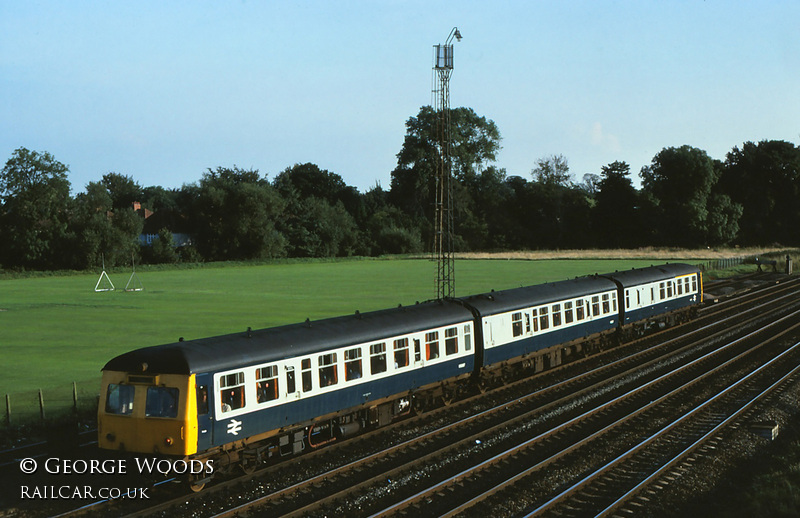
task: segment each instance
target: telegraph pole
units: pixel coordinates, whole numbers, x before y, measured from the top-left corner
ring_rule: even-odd
[[[434,249],[437,256],[437,299],[453,298],[455,291],[453,241],[454,226],[453,221],[451,135],[450,104],[449,83],[453,68],[453,48],[452,41],[454,37],[459,41],[462,37],[457,27],[453,27],[445,43],[434,46],[434,82],[433,93],[438,149],[435,209],[435,240]]]

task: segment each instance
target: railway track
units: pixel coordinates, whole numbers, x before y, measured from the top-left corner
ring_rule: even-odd
[[[398,504],[416,514],[436,508],[432,502],[464,494],[477,494],[473,488],[466,489],[468,482],[487,479],[488,468],[474,467],[500,454],[501,445],[521,436],[527,439],[571,422],[588,405],[606,405],[626,390],[632,391],[650,382],[669,365],[684,364],[715,349],[719,341],[733,332],[734,322],[750,314],[748,326],[755,329],[774,318],[773,313],[782,302],[796,299],[797,281],[754,291],[745,299],[730,299],[704,310],[692,324],[696,329],[690,333],[674,328],[579,362],[568,364],[531,379],[521,380],[450,406],[294,460],[288,465],[275,466],[238,479],[222,482],[197,495],[183,495],[173,500],[169,496],[174,490],[164,491],[163,502],[135,510],[142,502],[106,502],[81,510],[80,514],[147,516],[155,514],[174,515],[178,509],[190,509],[193,516],[271,515],[296,516],[347,513],[356,517],[385,512],[403,512]],[[451,510],[438,510],[434,514],[458,513],[462,502],[451,506]],[[429,490],[414,485],[421,481],[433,481]],[[461,473],[467,473],[442,487],[438,484]],[[549,435],[564,435],[565,427]],[[511,464],[511,460],[503,459],[498,464]],[[503,489],[490,489],[491,493],[502,493]],[[477,500],[469,505],[481,505]]]
[[[634,391],[658,378],[656,370],[663,371],[668,364],[684,372],[691,357],[699,357],[717,349],[720,336],[731,335],[734,320],[741,320],[744,314],[752,315],[747,326],[758,328],[771,319],[780,295],[791,307],[796,296],[783,293],[788,287],[780,286],[780,291],[763,292],[762,299],[750,298],[748,313],[731,303],[717,308],[717,313],[707,312],[698,322],[708,319],[693,335],[675,337],[656,346],[634,345],[645,348],[632,358],[622,358],[597,368],[594,373],[585,373],[522,396],[510,393],[516,388],[522,391],[530,389],[532,380],[524,380],[498,391],[478,396],[444,410],[451,415],[472,413],[467,409],[477,407],[479,398],[500,399],[500,403],[425,432],[425,423],[406,423],[405,433],[399,428],[392,431],[392,436],[413,436],[407,440],[366,455],[368,443],[377,444],[380,440],[378,434],[352,443],[354,448],[363,452],[358,458],[349,457],[345,450],[319,450],[317,458],[298,459],[292,464],[334,465],[332,469],[319,469],[315,476],[308,476],[279,488],[280,482],[292,476],[285,467],[281,469],[281,479],[275,471],[265,470],[246,481],[231,481],[218,485],[213,494],[190,496],[206,503],[203,507],[223,510],[199,514],[206,516],[258,515],[293,516],[347,513],[355,516],[402,511],[393,507],[404,501],[403,507],[420,506],[405,513],[424,514],[441,495],[476,494],[474,488],[465,489],[467,481],[488,479],[481,468],[474,474],[464,475],[444,486],[437,485],[469,469],[499,454],[497,445],[505,436],[559,436],[565,434],[563,426],[582,414],[580,410],[592,400],[594,405],[605,405],[619,397],[624,390]],[[188,497],[181,497],[179,502],[167,502],[156,508],[151,507],[132,516],[163,512],[186,504]],[[414,481],[433,480],[432,488],[419,490],[411,486]],[[430,466],[443,466],[456,472],[446,477],[441,470],[431,475]],[[533,426],[543,427],[552,422],[549,429],[558,428],[549,435],[546,430],[534,433]],[[477,463],[464,459],[481,453],[485,459]],[[244,493],[254,494],[265,493],[245,503]],[[439,509],[432,514],[456,512],[462,502],[449,511]],[[705,348],[698,351],[696,345],[702,335]],[[432,422],[443,419],[434,412],[428,417]],[[501,465],[511,463],[512,456],[496,462]],[[416,502],[409,499],[418,494],[422,494]],[[733,314],[726,317],[720,315],[724,310]],[[348,461],[337,463],[335,456]],[[643,395],[648,403],[653,395]],[[533,448],[549,450],[550,446]],[[495,493],[503,489],[489,489]]]

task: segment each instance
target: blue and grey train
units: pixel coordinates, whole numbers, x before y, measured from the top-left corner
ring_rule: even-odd
[[[536,372],[559,365],[616,333],[636,331],[653,324],[672,323],[685,318],[702,299],[702,276],[697,268],[684,264],[669,264],[413,305],[328,319],[137,349],[110,360],[103,369],[101,397],[98,413],[98,444],[103,449],[212,461],[217,468],[238,463],[246,470],[269,458],[300,453],[369,428],[380,427],[430,403],[451,397],[473,384],[498,379],[521,370]],[[201,487],[205,480],[195,480],[195,487]]]

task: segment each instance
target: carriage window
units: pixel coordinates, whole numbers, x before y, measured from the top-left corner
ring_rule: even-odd
[[[670,298],[673,296],[673,281],[668,281],[667,284],[667,297]]]
[[[438,338],[439,334],[438,331],[426,333],[426,360],[431,360],[439,358],[439,345]]]
[[[414,350],[415,362],[420,362],[421,360],[421,347],[420,340],[418,339],[414,339]]]
[[[530,314],[526,313],[523,315],[525,316],[525,320],[526,334],[531,334],[531,327]]]
[[[106,413],[121,415],[128,415],[132,413],[133,409],[135,387],[131,385],[108,384],[108,388],[105,409]]]
[[[539,330],[538,313],[537,309],[533,309],[532,311],[533,329],[534,332],[538,332]]]
[[[362,374],[361,349],[360,348],[345,350],[345,375],[346,381],[348,381],[361,378]]]
[[[683,279],[679,279],[677,282],[677,295],[682,295],[683,293]]]
[[[629,309],[630,307],[630,291],[628,290],[626,290],[625,295],[625,305],[626,309]]]
[[[576,317],[578,321],[582,321],[585,317],[585,313],[584,302],[583,300],[577,300],[576,303]]]
[[[565,302],[564,305],[564,320],[566,324],[572,323],[573,321],[573,303],[571,302]]]
[[[226,412],[244,407],[245,405],[244,382],[244,372],[236,373],[225,375],[220,378],[220,400],[222,412]]]
[[[593,296],[591,300],[591,316],[596,316],[600,314],[599,296]]]
[[[666,298],[665,283],[663,282],[661,282],[659,286],[660,288],[660,299],[662,300]]]
[[[312,384],[311,359],[303,359],[301,363],[301,367],[302,383],[304,392],[308,392],[312,390]]]
[[[614,293],[611,296],[612,306],[612,310],[615,314],[617,311],[617,295],[618,294]]]
[[[337,369],[337,357],[336,353],[329,353],[331,354],[320,355],[318,359],[319,363],[319,381],[320,387],[325,387],[334,385],[338,382]]]
[[[636,292],[637,298],[637,306],[641,306],[641,294],[639,290],[637,288]]]
[[[553,328],[561,325],[561,304],[557,304],[552,306],[552,318]]]
[[[544,330],[549,328],[549,323],[548,310],[545,306],[539,309],[539,317],[540,329]]]
[[[458,351],[457,327],[453,327],[445,330],[445,347],[446,355],[456,354]]]
[[[692,288],[692,292],[696,292],[698,290],[697,283],[697,275],[692,275],[691,278]]]
[[[147,390],[145,414],[146,417],[154,417],[173,418],[177,417],[179,392],[178,388],[149,386]]]
[[[268,366],[256,369],[256,390],[257,402],[261,403],[277,399],[279,394],[278,379],[278,366]]]
[[[202,385],[197,387],[197,403],[198,415],[203,415],[208,414],[209,409],[208,396],[208,389],[206,385]]]
[[[603,314],[606,314],[611,312],[610,307],[609,296],[608,294],[604,294],[603,296],[602,294],[602,310]]]
[[[519,336],[523,334],[522,321],[522,315],[521,311],[516,313],[512,314],[512,333],[514,337]]]
[[[286,385],[288,394],[292,394],[296,392],[295,372],[295,368],[292,366],[288,366],[290,367],[286,367],[286,379],[287,383]]]
[[[402,368],[408,366],[409,364],[408,338],[404,338],[400,339],[394,340],[394,354],[395,368]]]
[[[386,348],[385,343],[378,343],[370,346],[370,355],[371,373],[376,374],[384,372],[387,370],[386,353]]]
[[[470,326],[471,325],[468,324],[464,325],[464,330],[465,350],[467,351],[471,350],[471,331]]]

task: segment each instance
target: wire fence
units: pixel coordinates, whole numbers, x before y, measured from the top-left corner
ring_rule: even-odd
[[[7,426],[15,426],[61,419],[66,417],[79,415],[96,411],[100,385],[100,378],[92,380],[86,380],[63,385],[57,385],[50,388],[31,391],[4,394],[4,416],[3,423]]]

